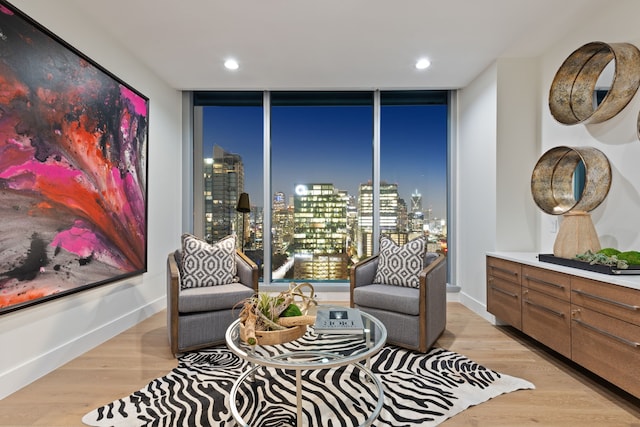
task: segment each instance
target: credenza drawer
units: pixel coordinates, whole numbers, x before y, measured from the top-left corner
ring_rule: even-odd
[[[571,276],[561,273],[528,266],[522,266],[522,286],[525,286],[566,301],[570,301],[571,280]]]
[[[572,304],[571,338],[572,342],[572,360],[636,396],[640,396],[640,333],[640,327],[598,312]]]
[[[544,263],[527,261],[522,263],[512,260],[518,258],[517,254],[510,254],[506,259],[496,256],[487,255],[486,264],[487,296],[487,310],[499,320],[507,323],[635,396],[640,399],[640,289],[636,280],[631,279],[629,288],[621,284],[625,282],[617,278],[611,284],[605,274],[600,281],[569,273],[564,269],[560,271],[545,267]]]
[[[640,326],[640,291],[602,282],[576,277],[571,278],[571,301],[572,303],[625,321]]]
[[[545,294],[532,289],[524,288],[522,298],[522,331],[533,338],[568,358],[571,358],[571,316],[570,314],[571,306],[569,302]]]
[[[489,276],[487,283],[487,310],[499,319],[509,324],[518,329],[521,329],[521,286],[495,276]]]
[[[521,283],[521,264],[501,259],[491,257],[487,257],[487,276],[498,277],[511,282],[519,284]]]

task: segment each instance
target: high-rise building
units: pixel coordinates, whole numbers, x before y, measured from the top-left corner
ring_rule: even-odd
[[[213,158],[204,158],[203,176],[204,184],[203,186],[204,190],[204,236],[207,241],[211,243],[213,238],[212,236],[213,218]]]
[[[263,207],[259,206],[251,206],[251,212],[249,216],[249,225],[250,233],[248,237],[247,245],[247,249],[254,250],[264,250],[264,238],[263,231],[264,215],[264,211]]]
[[[340,191],[347,204],[347,253],[350,258],[354,258],[354,261],[357,260],[357,241],[358,219],[358,215],[357,200],[355,195],[351,195],[345,191]]]
[[[358,253],[360,258],[371,256],[373,252],[373,244],[372,240],[373,230],[373,186],[371,182],[360,184],[358,198],[358,229],[356,234],[357,240]],[[381,182],[380,187],[380,217],[379,221],[381,234],[398,233],[403,231],[398,228],[399,212],[399,201],[397,184],[389,184],[385,182]]]
[[[411,208],[411,212],[422,212],[422,195],[418,192],[417,188],[413,194],[412,194],[411,198],[412,204]]]
[[[404,199],[400,198],[398,201],[398,212],[397,227],[397,231],[403,233],[407,233],[409,230],[409,216],[406,203]]]
[[[424,214],[422,206],[422,195],[416,189],[411,198],[411,204],[412,202],[410,217],[411,218],[410,231],[414,237],[417,234],[422,234],[424,231],[425,223]]]
[[[286,202],[286,195],[282,192],[276,192],[273,197],[272,208],[272,241],[273,253],[278,254],[283,254],[287,252],[292,241],[294,232],[294,222],[293,207],[288,205]]]
[[[244,171],[242,159],[240,155],[226,152],[222,147],[215,145],[213,149],[213,158],[204,158],[205,236],[208,241],[215,242],[230,234],[237,233],[240,239],[241,230],[245,229],[245,241],[250,232],[247,215],[241,215],[236,210],[239,194],[244,191]],[[242,220],[247,222],[243,227]]]
[[[281,192],[276,192],[273,197],[272,205],[273,211],[278,210],[285,209],[287,207],[285,193]]]
[[[398,202],[399,198],[397,184],[388,184],[384,182],[381,182],[380,187],[380,230],[381,234],[388,232],[398,232]]]
[[[294,233],[292,246],[294,257],[294,275],[295,279],[318,280],[344,280],[348,278],[348,259],[346,251],[347,229],[347,201],[343,194],[336,190],[333,184],[297,184],[295,188],[294,203]]]

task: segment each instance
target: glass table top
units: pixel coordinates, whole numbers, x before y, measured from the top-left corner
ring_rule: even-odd
[[[236,320],[231,324],[226,333],[226,343],[230,350],[242,358],[259,365],[287,369],[325,369],[357,362],[368,358],[378,352],[385,345],[387,334],[385,327],[379,320],[363,311],[359,311],[364,327],[363,333],[316,333],[313,326],[309,326],[306,333],[299,339],[282,344],[250,346],[240,339],[240,319]],[[344,309],[344,307],[318,306],[317,310],[328,309]]]

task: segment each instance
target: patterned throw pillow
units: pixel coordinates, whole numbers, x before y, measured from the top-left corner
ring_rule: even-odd
[[[232,283],[237,281],[237,268],[235,258],[236,247],[235,236],[228,236],[213,244],[211,244],[195,236],[188,234],[182,234],[182,257],[181,286],[183,289],[188,288],[212,286]]]
[[[380,239],[380,247],[379,262],[373,283],[394,285],[417,288],[419,285],[418,273],[423,269],[423,262],[426,249],[426,239],[422,236],[414,239],[399,247],[392,239],[382,235]]]

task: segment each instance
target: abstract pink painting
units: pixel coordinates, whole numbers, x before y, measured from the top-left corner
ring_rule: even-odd
[[[147,189],[148,99],[6,2],[0,0],[0,314],[142,273],[147,269]]]

